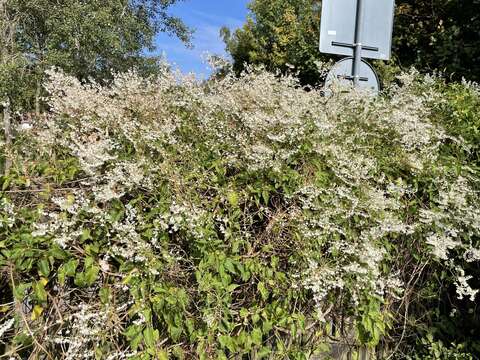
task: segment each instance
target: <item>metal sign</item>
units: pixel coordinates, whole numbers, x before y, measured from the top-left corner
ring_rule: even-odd
[[[353,56],[356,42],[361,42],[361,57],[374,59],[389,60],[391,55],[391,47],[394,12],[394,0],[323,0],[322,5],[320,47],[320,52],[349,56]]]
[[[331,85],[336,82],[344,85],[348,85],[352,83],[353,78],[351,75],[353,64],[353,57],[346,57],[336,63],[329,72],[325,81],[325,88],[329,89]],[[380,89],[380,85],[378,77],[371,65],[364,60],[362,60],[359,69],[359,82],[358,87],[362,89],[368,90],[374,93],[378,93]]]
[[[367,82],[369,87],[378,92],[380,85],[377,75],[367,62],[362,61],[362,57],[386,60],[390,59],[394,11],[394,0],[323,0],[322,9],[320,43],[320,51],[326,53],[354,56],[347,60],[342,60],[334,66],[327,77],[326,88],[335,79],[352,81],[355,87],[364,87]]]

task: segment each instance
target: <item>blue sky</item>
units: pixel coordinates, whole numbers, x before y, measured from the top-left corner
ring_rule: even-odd
[[[156,39],[157,51],[161,54],[165,54],[167,59],[170,63],[175,63],[184,73],[193,72],[199,75],[208,76],[209,72],[208,67],[204,62],[204,53],[221,54],[225,55],[225,49],[224,44],[219,35],[220,27],[225,26],[234,29],[242,26],[247,16],[247,6],[248,0],[183,0],[171,7],[171,14],[179,17],[190,27],[194,29],[194,33],[192,42],[194,47],[191,49],[186,48],[182,42],[176,38],[163,33],[159,34]]]

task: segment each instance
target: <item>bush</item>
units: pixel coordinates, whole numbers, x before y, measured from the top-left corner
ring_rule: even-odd
[[[420,347],[423,351],[416,354],[413,359],[424,360],[454,360],[472,360],[473,358],[472,354],[465,353],[464,346],[452,343],[450,347],[446,346],[442,341],[434,341],[433,334],[429,334],[424,338],[422,338]]]
[[[459,158],[473,166],[478,167],[480,164],[480,90],[477,85],[469,83],[457,84],[459,83],[451,83],[447,85],[440,83],[438,89],[444,100],[433,107],[438,118],[438,122],[444,126],[452,136],[464,140],[458,144],[460,146],[451,146],[446,148],[454,158]]]
[[[317,90],[305,92],[295,80],[253,70],[236,79],[230,77],[202,84],[167,71],[157,78],[143,79],[132,73],[117,76],[112,86],[85,85],[59,72],[49,72],[50,113],[33,123],[20,125],[12,150],[14,167],[1,181],[0,262],[2,273],[0,348],[13,359],[38,355],[44,358],[150,359],[183,358],[277,358],[304,359],[327,348],[332,334],[350,341],[353,329],[358,344],[370,347],[393,342],[394,353],[410,352],[423,329],[434,326],[434,308],[422,308],[443,292],[467,305],[475,300],[480,283],[471,273],[480,259],[479,241],[478,168],[470,166],[469,158],[451,156],[451,147],[468,148],[470,138],[451,130],[452,102],[440,81],[413,73],[401,75],[402,86],[393,86],[378,97],[340,89],[327,99]],[[458,91],[468,91],[474,102],[478,100],[478,90],[458,85]],[[333,332],[330,322],[345,324]]]

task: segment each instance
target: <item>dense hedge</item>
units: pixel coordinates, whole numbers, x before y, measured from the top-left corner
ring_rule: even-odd
[[[444,85],[440,79],[420,77],[415,73],[401,75],[397,84],[377,97],[342,89],[325,98],[316,90],[305,92],[294,80],[252,70],[239,79],[229,78],[202,83],[167,72],[155,79],[143,79],[131,73],[118,76],[111,86],[84,85],[58,72],[50,72],[50,113],[17,125],[13,147],[1,145],[14,164],[0,181],[0,352],[11,358],[121,359],[212,358],[270,358],[307,359],[313,354],[328,353],[333,338],[373,348],[380,344],[396,357],[473,358],[480,350],[475,334],[480,320],[474,306],[479,286],[480,230],[478,146],[480,89],[470,84]]]

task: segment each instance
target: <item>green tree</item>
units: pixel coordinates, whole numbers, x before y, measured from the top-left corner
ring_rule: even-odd
[[[253,0],[248,6],[250,13],[244,26],[232,33],[226,27],[221,30],[226,46],[234,61],[233,68],[236,73],[240,73],[243,69],[245,64],[263,64],[268,70],[286,72],[293,66],[299,73],[300,80],[305,84],[316,84],[320,78],[316,63],[322,56],[318,49],[318,26],[320,19],[320,9],[318,0]]]
[[[397,2],[396,15],[396,24],[394,34],[394,50],[398,63],[404,66],[414,65],[424,71],[438,70],[453,75],[453,79],[465,78],[476,81],[480,81],[480,0],[443,0],[423,1],[403,0]]]
[[[480,80],[480,2],[476,0],[441,0],[427,1],[397,0],[393,47],[393,58],[390,64],[406,67],[413,65],[423,71],[439,70],[458,78],[463,76],[472,80]],[[315,61],[329,59],[330,55],[319,53],[318,46],[321,0],[252,0],[249,5],[250,13],[244,26],[233,33],[223,27],[222,32],[227,50],[233,58],[233,68],[238,73],[242,71],[245,64],[263,64],[269,70],[285,72],[288,68],[288,64],[294,65],[303,83],[315,85],[321,80]]]
[[[33,92],[33,96],[26,96],[27,101],[34,102],[26,105],[39,111],[41,90],[45,69],[54,66],[62,67],[66,72],[83,80],[91,78],[98,80],[110,79],[112,72],[121,72],[134,67],[144,74],[152,73],[157,66],[158,58],[146,56],[145,51],[154,49],[154,37],[159,32],[167,32],[188,43],[191,32],[181,20],[168,14],[168,8],[178,0],[3,0],[3,20],[15,19],[15,28],[13,42],[17,56],[22,58],[25,65],[22,71],[27,73],[26,81],[29,89]],[[18,73],[7,70],[10,78],[18,78]],[[15,84],[16,80],[9,83]]]
[[[17,29],[17,25],[19,20],[17,14],[12,14],[7,11],[7,0],[0,0],[0,105],[6,108],[9,103],[12,96],[16,97],[23,92],[22,84],[22,80],[25,76],[25,68],[26,62],[19,49],[15,40],[15,36]]]

